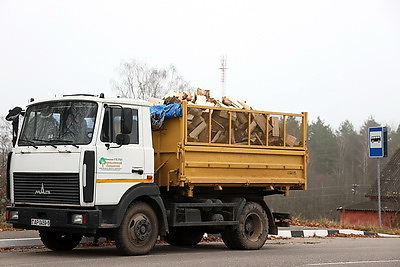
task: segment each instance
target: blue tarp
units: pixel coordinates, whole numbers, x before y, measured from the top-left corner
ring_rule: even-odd
[[[181,117],[182,115],[182,109],[180,104],[172,103],[165,105],[159,105],[151,106],[150,108],[151,120],[152,128],[153,130],[157,130],[161,128],[165,119],[168,118]]]

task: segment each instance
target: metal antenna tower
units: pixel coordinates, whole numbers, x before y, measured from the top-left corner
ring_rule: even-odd
[[[227,63],[227,56],[225,55],[224,54],[221,58],[221,65],[219,69],[221,70],[221,97],[226,96],[226,71],[228,68],[226,67]]]

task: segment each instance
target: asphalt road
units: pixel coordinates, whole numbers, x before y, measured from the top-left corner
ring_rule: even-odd
[[[16,248],[9,250],[1,250],[0,255],[0,266],[55,266],[59,267],[66,266],[94,266],[98,267],[105,266],[171,266],[175,267],[186,266],[269,266],[400,266],[400,238],[335,238],[298,238],[269,240],[261,250],[255,251],[235,251],[227,249],[222,243],[203,243],[193,248],[183,248],[166,245],[157,245],[150,255],[134,257],[120,256],[115,247],[86,247],[63,253],[50,251],[44,248]]]

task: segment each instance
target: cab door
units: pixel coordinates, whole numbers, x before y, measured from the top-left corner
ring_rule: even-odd
[[[144,167],[144,154],[142,133],[140,120],[142,113],[141,107],[122,107],[132,109],[132,130],[129,136],[129,140],[128,144],[120,145],[117,144],[117,135],[121,133],[121,120],[122,106],[110,106],[105,107],[104,111],[101,132],[98,141],[96,157],[97,170],[96,189],[96,205],[117,204],[122,196],[129,188],[138,183],[145,182]]]

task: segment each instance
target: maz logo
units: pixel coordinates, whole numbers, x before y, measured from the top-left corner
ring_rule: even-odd
[[[40,190],[36,190],[35,193],[35,194],[46,195],[51,194],[50,190],[45,190],[43,182],[41,185],[41,189]]]

